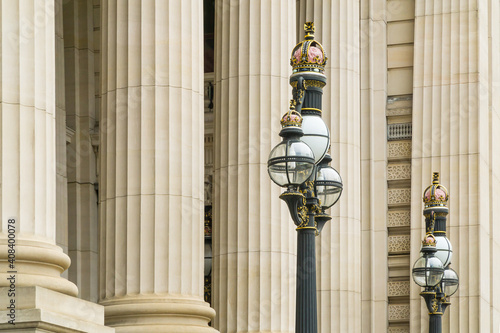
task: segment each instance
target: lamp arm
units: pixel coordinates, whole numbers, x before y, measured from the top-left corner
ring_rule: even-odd
[[[289,209],[290,214],[294,223],[294,224],[298,226],[307,221],[307,208],[305,204],[306,199],[304,195],[300,192],[291,190],[288,190],[280,195],[280,199],[286,202]]]
[[[432,290],[425,288],[427,289],[419,294],[424,298],[424,299],[429,312],[429,314],[433,314],[439,311],[439,305],[438,300],[436,296],[436,292]]]

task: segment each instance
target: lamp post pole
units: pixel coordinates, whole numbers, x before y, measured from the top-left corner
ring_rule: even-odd
[[[449,298],[457,291],[459,282],[458,276],[454,270],[450,268],[453,250],[450,242],[446,236],[446,228],[447,216],[449,211],[447,206],[449,197],[447,189],[443,185],[439,184],[439,173],[435,172],[433,175],[433,183],[424,192],[423,200],[424,202],[424,212],[426,227],[426,235],[423,242],[421,253],[423,254],[415,263],[412,272],[414,281],[420,286],[426,288],[420,294],[424,299],[429,312],[429,333],[442,333],[442,316],[449,305],[450,305]]]
[[[315,235],[316,229],[313,214],[308,214],[308,222],[305,226],[297,228],[297,278],[296,301],[296,332],[317,332],[317,308],[316,285]]]
[[[337,171],[328,165],[332,159],[327,152],[330,146],[330,134],[328,128],[322,119],[322,88],[327,84],[324,72],[327,58],[321,44],[314,40],[314,24],[308,21],[304,26],[306,34],[304,40],[294,47],[291,57],[293,72],[289,79],[292,88],[293,98],[290,103],[290,109],[281,119],[282,129],[280,133],[284,140],[271,151],[268,162],[269,175],[274,182],[287,190],[279,196],[287,203],[292,218],[297,228],[297,278],[296,301],[296,333],[318,333],[317,317],[316,272],[315,237],[319,235],[325,223],[332,218],[324,211],[334,205],[340,197],[343,187],[341,178]]]

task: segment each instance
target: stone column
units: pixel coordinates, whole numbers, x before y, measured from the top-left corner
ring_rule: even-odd
[[[102,109],[100,131],[101,142],[100,177],[100,303],[105,306],[106,324],[115,327],[118,332],[181,332],[214,332],[207,324],[214,316],[214,311],[203,300],[203,221],[204,215],[203,196],[204,192],[203,131],[203,61],[202,2],[193,0],[181,1],[150,0],[124,1],[102,1]]]
[[[498,147],[500,127],[498,88],[500,70],[499,61],[499,6],[497,1],[468,1],[466,5],[460,0],[452,0],[440,6],[430,2],[416,1],[414,77],[412,188],[412,248],[411,263],[419,257],[419,241],[424,233],[421,192],[429,182],[433,171],[440,172],[442,184],[449,189],[450,197],[449,202],[448,237],[453,246],[452,268],[456,270],[460,279],[460,286],[443,318],[443,332],[495,332],[499,326],[499,266],[497,258],[499,254],[498,207],[499,176],[500,170]],[[411,299],[411,332],[425,330],[428,324],[427,311],[419,294],[420,288],[412,284]]]
[[[339,202],[331,209],[332,220],[328,222],[317,239],[317,275],[319,332],[361,332],[361,278],[360,253],[361,235],[360,212],[361,208],[360,177],[360,79],[359,62],[360,58],[359,41],[359,5],[358,1],[302,0],[300,4],[297,24],[302,28],[306,21],[313,21],[316,27],[315,38],[323,45],[328,59],[325,74],[327,78],[327,84],[323,89],[323,118],[331,132],[331,147],[332,165],[340,174],[343,180],[344,190]]]
[[[0,258],[0,286],[7,286],[7,271],[17,271],[16,286],[39,286],[74,296],[78,293],[76,286],[60,276],[69,266],[70,262],[69,258],[56,243],[56,176],[56,130],[62,127],[56,125],[56,108],[62,109],[61,99],[56,98],[56,79],[64,75],[57,75],[56,64],[56,38],[56,22],[55,17],[61,8],[61,2],[48,1],[2,1],[1,8],[1,171],[1,217]],[[8,250],[7,235],[12,226],[15,231],[15,263],[12,268],[7,261]],[[8,224],[9,218],[14,218],[16,223]]]
[[[382,195],[387,193],[387,151],[386,114],[387,86],[387,37],[386,0],[361,0],[360,21],[361,85],[361,117],[360,121],[361,131],[361,201],[362,226],[361,249],[362,307],[361,318],[362,332],[388,332],[388,292],[387,288],[388,274],[388,243],[387,218],[388,195]]]
[[[215,135],[213,243],[213,304],[218,314],[213,324],[222,332],[294,332],[295,315],[296,231],[285,204],[278,198],[282,190],[270,180],[267,170],[268,153],[279,142],[280,118],[288,109],[292,89],[288,83],[291,68],[289,62],[291,52],[295,44],[295,2],[275,0],[250,0],[243,1],[217,0],[216,4],[215,65]]]

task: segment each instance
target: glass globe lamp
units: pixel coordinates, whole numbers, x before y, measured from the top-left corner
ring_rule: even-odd
[[[436,251],[435,242],[436,242],[434,236],[427,234],[423,242],[423,246],[422,251],[423,255],[416,261],[413,267],[412,272],[413,279],[415,283],[422,287],[433,287],[440,283],[443,277],[443,273],[444,269],[441,260],[434,256]]]
[[[434,257],[430,257],[422,256],[414,264],[412,272],[415,283],[422,287],[431,287],[435,286],[440,283],[443,276],[443,269],[442,262],[438,258]]]
[[[302,127],[304,135],[301,139],[304,142],[311,148],[314,154],[316,164],[321,161],[327,152],[330,145],[330,134],[329,130],[327,126],[323,120],[320,115],[312,114],[306,114],[303,111],[303,120]]]
[[[459,284],[459,279],[457,274],[453,269],[449,268],[448,268],[444,270],[444,272],[442,280],[442,288],[444,293],[448,298],[448,296],[452,296],[457,291]]]
[[[276,146],[270,153],[268,161],[268,172],[273,182],[282,187],[286,187],[297,186],[305,182],[311,175],[313,171],[315,163],[314,153],[308,145],[300,140],[303,132],[300,126],[302,119],[296,111],[283,115],[282,122],[283,127],[279,135],[283,137],[283,141]]]
[[[339,174],[335,169],[328,165],[332,160],[330,155],[326,154],[325,156],[318,166],[316,174],[315,182],[316,188],[316,195],[320,201],[322,209],[326,209],[329,208],[335,204],[339,199],[341,195],[343,187],[341,176]]]

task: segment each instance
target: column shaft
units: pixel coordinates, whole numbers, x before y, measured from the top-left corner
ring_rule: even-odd
[[[316,241],[317,257],[317,268],[319,327],[319,332],[359,332],[361,328],[361,285],[360,246],[361,242],[360,207],[360,126],[359,17],[359,5],[358,1],[302,0],[299,4],[298,24],[301,29],[306,21],[314,21],[316,28],[315,38],[323,45],[328,58],[326,70],[327,84],[324,88],[323,101],[323,118],[331,133],[331,146],[332,166],[338,170],[343,180],[344,191],[339,201],[331,210],[332,219],[325,227]]]
[[[62,4],[56,1],[27,1],[2,1],[1,6],[1,182],[1,216],[0,263],[1,267],[0,286],[7,286],[6,271],[17,270],[16,286],[40,286],[70,295],[77,295],[77,287],[59,275],[69,267],[70,259],[56,244],[56,208],[61,207],[57,203],[56,136],[56,128],[61,129],[56,124],[56,112],[63,113],[63,99],[61,105],[61,91],[56,88],[56,79],[62,77],[62,73],[56,70],[56,51],[61,44],[55,40],[61,38],[60,29],[56,30],[56,13],[61,10]],[[9,267],[7,260],[8,249],[7,245],[8,221],[11,217],[15,218],[16,255],[14,267]]]
[[[218,314],[213,324],[223,332],[294,332],[296,252],[295,228],[284,202],[279,199],[281,189],[270,181],[267,170],[268,153],[279,142],[280,118],[288,109],[291,90],[288,81],[291,70],[288,59],[295,44],[295,1],[265,0],[237,1],[217,0],[216,4],[215,65],[215,139],[213,243],[213,304]]]
[[[106,308],[106,325],[116,326],[117,332],[178,332],[190,327],[189,332],[209,332],[214,330],[207,326],[215,313],[203,300],[203,171],[203,59],[202,6],[200,1],[131,0],[127,1],[108,0],[102,2],[102,90],[100,190],[101,238],[100,301]]]
[[[388,300],[387,283],[388,279],[387,210],[388,199],[386,195],[379,195],[387,192],[387,145],[386,118],[387,82],[387,40],[386,6],[387,0],[361,0],[360,27],[361,77],[360,81],[361,107],[361,117],[360,121],[361,133],[361,192],[362,198],[361,213],[363,217],[362,225],[361,250],[362,307],[361,318],[361,332],[384,332],[388,330]]]

